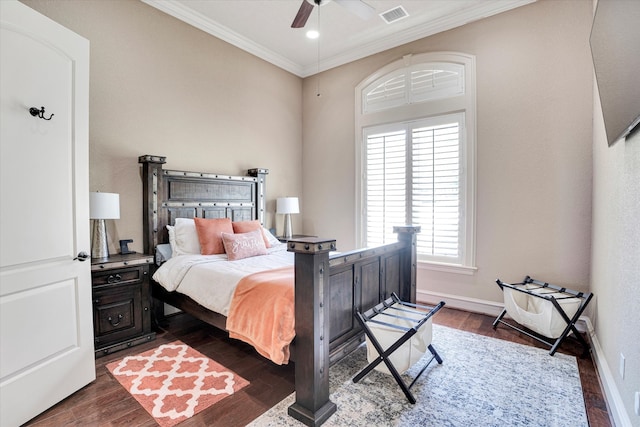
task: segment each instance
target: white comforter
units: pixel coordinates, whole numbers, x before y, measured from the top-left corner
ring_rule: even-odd
[[[226,255],[184,255],[173,257],[163,264],[155,273],[152,278],[169,291],[176,291],[186,295],[208,309],[227,316],[232,297],[236,287],[241,278],[252,273],[293,265],[294,261],[294,254],[287,251],[286,244],[279,244],[268,249],[268,255],[257,256],[229,262]]]

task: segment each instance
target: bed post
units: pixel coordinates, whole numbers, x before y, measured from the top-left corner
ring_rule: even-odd
[[[158,229],[158,216],[160,213],[158,207],[158,200],[162,192],[162,166],[166,161],[166,157],[150,155],[143,155],[138,158],[138,162],[142,164],[143,180],[143,241],[144,239],[143,250],[145,254],[155,254],[155,248],[158,243],[158,239],[157,235]]]
[[[329,399],[329,346],[330,342],[329,315],[329,279],[330,275],[329,252],[336,249],[335,240],[307,238],[288,241],[288,251],[295,253],[295,327],[296,331],[295,344],[295,379],[296,401],[288,409],[288,414],[294,418],[309,426],[319,426],[337,410],[336,404]]]
[[[393,226],[393,232],[398,234],[398,241],[407,243],[407,249],[402,255],[400,272],[401,276],[400,281],[400,299],[405,301],[416,302],[417,294],[417,235],[421,230],[421,226],[404,225],[406,226]]]
[[[266,204],[265,196],[266,192],[266,176],[269,172],[269,169],[254,168],[248,170],[248,175],[257,178],[256,195],[256,201],[255,199],[256,207],[256,216],[262,226],[266,226],[265,222]]]

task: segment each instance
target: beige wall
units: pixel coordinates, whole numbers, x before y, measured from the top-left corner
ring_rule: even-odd
[[[477,273],[470,276],[421,270],[418,278],[420,291],[453,295],[465,299],[500,300],[495,278],[518,281],[525,274],[562,284],[586,288],[589,277],[590,229],[592,80],[588,37],[592,14],[588,2],[569,0],[542,1],[357,61],[303,80],[135,0],[68,0],[62,1],[24,0],[26,4],[91,40],[90,159],[90,189],[121,193],[121,219],[109,223],[112,240],[134,238],[134,250],[141,250],[141,187],[137,157],[142,154],[167,155],[169,168],[237,174],[250,167],[270,168],[267,226],[280,225],[281,217],[274,218],[275,196],[301,195],[301,215],[294,215],[294,231],[335,238],[341,251],[355,248],[354,105],[354,87],[374,71],[408,53],[435,51],[457,51],[477,55],[477,188]]]
[[[354,87],[379,68],[408,54],[436,51],[454,51],[477,55],[477,272],[471,276],[420,269],[418,276],[419,297],[435,293],[466,301],[502,300],[495,278],[516,282],[527,274],[550,282],[587,290],[589,281],[591,206],[592,72],[589,38],[592,17],[591,3],[587,1],[542,0],[533,4],[414,42],[322,73],[319,77],[321,97],[315,96],[317,81],[315,76],[304,79],[303,102],[303,178],[305,231],[311,234],[336,237],[340,251],[355,247],[355,204]]]
[[[134,250],[141,250],[141,185],[136,157],[142,154],[167,155],[169,168],[237,174],[252,166],[270,168],[267,226],[282,225],[273,213],[275,196],[301,195],[301,215],[294,215],[294,231],[335,238],[341,251],[355,248],[355,208],[354,87],[382,66],[413,52],[456,51],[477,55],[477,273],[468,276],[420,269],[418,286],[423,297],[439,293],[461,300],[499,301],[501,297],[494,278],[515,282],[527,274],[552,282],[587,289],[589,276],[591,206],[592,70],[588,41],[591,22],[590,2],[570,0],[544,0],[336,68],[304,81],[230,45],[135,0],[44,1],[23,0],[27,4],[91,40],[90,161],[90,189],[121,193],[121,219],[110,223],[111,239],[134,238]]]
[[[90,80],[90,190],[120,193],[121,219],[108,222],[112,253],[119,239],[134,238],[132,249],[142,251],[142,188],[137,157],[144,154],[167,155],[167,167],[171,169],[205,171],[242,175],[248,168],[261,167],[272,170],[268,178],[267,226],[274,226],[275,196],[301,195],[301,142],[302,134],[301,79],[161,12],[137,0],[69,0],[59,1],[25,0],[26,4],[88,39],[91,51]],[[301,229],[299,216],[294,216],[294,227]]]
[[[633,413],[634,393],[640,391],[640,158],[640,132],[636,132],[625,141],[621,140],[608,147],[600,105],[596,88],[594,115],[593,235],[591,291],[595,294],[594,308],[592,316],[598,341],[604,353],[604,366],[599,366],[602,376],[609,375],[608,379],[613,379],[632,426],[640,426],[640,418]],[[625,355],[625,379],[619,375],[619,354]],[[610,402],[614,396],[608,395]],[[631,55],[633,47],[629,46]]]

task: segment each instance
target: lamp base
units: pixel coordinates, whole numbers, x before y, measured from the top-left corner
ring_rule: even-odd
[[[291,215],[287,213],[284,218],[284,232],[283,236],[288,239],[292,237]]]
[[[109,256],[108,243],[106,229],[106,224],[104,219],[95,219],[93,225],[92,238],[91,257],[94,259],[108,258]]]

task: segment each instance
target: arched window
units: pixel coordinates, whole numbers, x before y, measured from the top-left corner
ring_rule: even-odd
[[[395,225],[413,224],[422,226],[418,237],[418,261],[449,265],[453,267],[474,267],[475,257],[474,231],[475,217],[475,61],[472,55],[445,52],[410,55],[385,67],[364,80],[356,89],[356,129],[357,209],[357,240],[365,247],[397,240],[391,229]]]

